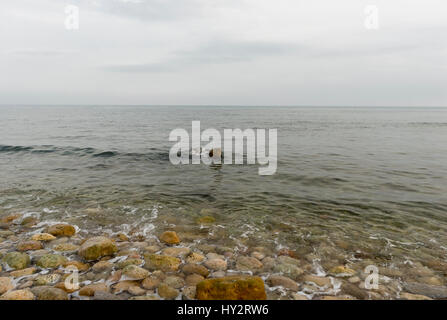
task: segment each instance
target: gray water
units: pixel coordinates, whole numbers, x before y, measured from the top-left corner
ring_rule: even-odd
[[[275,248],[287,247],[303,255],[316,253],[321,260],[341,263],[366,258],[390,266],[430,259],[445,261],[447,250],[447,108],[381,108],[247,107],[63,106],[59,107],[3,106],[0,110],[0,214],[20,212],[38,216],[41,221],[63,221],[75,224],[85,232],[121,231],[149,236],[172,226],[194,238],[194,234],[202,235],[203,241],[241,247],[259,245]],[[168,140],[169,132],[176,127],[190,130],[192,120],[201,120],[201,128],[278,128],[278,170],[274,176],[258,176],[258,165],[224,165],[220,167],[201,165],[175,166],[169,162],[168,152],[173,143]],[[216,224],[204,229],[197,225],[196,218],[206,214],[216,217]]]

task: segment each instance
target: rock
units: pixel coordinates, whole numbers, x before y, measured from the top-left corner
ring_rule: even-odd
[[[165,272],[172,271],[177,271],[181,263],[181,260],[175,257],[168,256],[164,255],[152,254],[146,254],[144,258],[145,258],[146,265],[144,266],[150,270],[161,270]]]
[[[185,280],[186,281],[186,285],[191,286],[196,286],[197,284],[205,279],[203,276],[196,274],[191,274],[187,276]]]
[[[226,270],[227,268],[227,263],[225,260],[218,258],[213,258],[215,259],[211,259],[204,262],[204,265],[208,268],[214,270]]]
[[[17,287],[16,289],[24,289],[29,288],[33,286],[33,281],[29,280],[30,281],[26,281],[22,283],[18,286]]]
[[[208,269],[201,265],[189,263],[187,264],[186,264],[182,267],[182,271],[186,274],[198,274],[204,277],[206,277],[210,274],[209,273]]]
[[[199,263],[205,260],[205,256],[202,255],[198,253],[192,252],[194,253],[189,254],[186,258],[186,262],[189,263]]]
[[[353,297],[345,295],[341,295],[343,296],[324,296],[320,297],[320,300],[356,300]]]
[[[107,261],[100,261],[98,262],[92,266],[92,270],[96,272],[102,272],[100,271],[110,270],[113,268],[113,264],[111,262]]]
[[[3,258],[3,259],[8,265],[10,267],[17,270],[23,269],[28,267],[30,263],[30,257],[25,253],[15,252],[11,252],[6,254]]]
[[[355,297],[362,300],[366,300],[369,299],[369,296],[367,292],[361,289],[356,285],[349,283],[344,283],[342,286],[342,291],[348,295]]]
[[[177,276],[167,276],[163,282],[163,283],[173,288],[177,289],[181,288],[185,285],[185,281],[181,278]]]
[[[281,273],[287,275],[296,280],[298,277],[304,273],[304,271],[300,268],[295,265],[286,263],[281,263],[274,266],[273,269],[275,273]]]
[[[175,231],[166,231],[159,237],[160,241],[161,241],[167,244],[171,245],[180,243],[180,240]]]
[[[187,256],[191,251],[191,249],[186,247],[182,248],[173,247],[169,247],[162,250],[162,254],[177,257],[181,257],[183,258]]]
[[[355,275],[356,271],[345,266],[337,266],[335,267],[334,267],[329,270],[329,274],[330,274],[336,277],[353,277],[351,276]]]
[[[102,291],[95,291],[93,300],[121,300],[121,298],[119,296],[112,294],[108,292]]]
[[[153,290],[158,287],[161,281],[161,280],[155,277],[151,276],[143,280],[142,283],[143,288],[144,288],[148,290]]]
[[[265,258],[265,254],[264,254],[260,252],[255,251],[251,253],[251,257],[255,258],[259,260],[261,260]]]
[[[79,246],[74,244],[68,243],[62,243],[64,244],[60,244],[53,247],[53,250],[63,252],[77,251],[79,248]]]
[[[144,262],[144,260],[140,259],[127,259],[118,263],[118,268],[120,268],[122,269],[128,266],[133,265],[139,266],[143,264]]]
[[[20,242],[17,246],[17,250],[22,252],[24,251],[39,250],[43,248],[42,244],[38,241],[31,240],[29,241]]]
[[[258,259],[251,257],[243,256],[241,256],[237,258],[236,265],[236,269],[242,271],[259,271],[263,266],[263,265]]]
[[[56,237],[48,233],[42,233],[38,234],[34,234],[31,238],[31,240],[38,241],[51,241],[55,239],[56,239]]]
[[[20,224],[23,226],[28,227],[32,227],[34,225],[38,222],[38,219],[36,217],[28,216],[23,219]]]
[[[431,277],[423,277],[418,279],[419,282],[424,283],[429,285],[442,286],[443,284],[442,280],[437,277],[433,276]]]
[[[204,225],[214,224],[216,221],[216,219],[214,217],[210,216],[204,216],[197,218],[196,221],[197,224]]]
[[[0,277],[0,295],[2,295],[8,291],[12,290],[15,287],[11,278],[7,277]]]
[[[129,237],[125,234],[124,233],[120,233],[116,235],[117,239],[120,241],[124,242],[129,241]]]
[[[199,300],[267,300],[264,283],[260,277],[250,277],[232,276],[223,278],[209,279],[205,280],[197,284],[196,291],[197,289],[196,298]]]
[[[299,287],[297,283],[291,279],[283,276],[273,275],[272,275],[267,279],[267,283],[272,287],[281,286],[287,289],[293,290],[294,291],[298,291]]]
[[[130,286],[127,291],[132,295],[137,296],[141,296],[145,294],[146,292],[147,291],[138,286]]]
[[[68,296],[66,292],[64,290],[57,288],[46,286],[43,286],[39,287],[35,287],[31,289],[32,293],[36,296],[37,300],[68,300]]]
[[[167,285],[168,284],[161,283],[158,287],[158,295],[163,298],[168,300],[172,300],[176,298],[179,294],[179,291]]]
[[[401,292],[400,294],[400,298],[404,300],[434,300],[429,297],[423,295],[413,294],[405,292]]]
[[[109,292],[109,290],[108,286],[104,283],[93,283],[95,284],[90,284],[83,287],[79,290],[79,295],[84,296],[93,296],[97,293],[96,292],[102,291],[100,292]]]
[[[182,292],[183,299],[188,300],[194,300],[196,295],[196,287],[194,286],[188,286],[183,289]]]
[[[5,237],[13,236],[14,234],[14,232],[8,230],[6,231],[0,231],[0,236]]]
[[[210,274],[211,279],[212,278],[221,278],[226,276],[226,275],[225,271],[217,271]]]
[[[160,300],[157,296],[153,295],[147,295],[145,296],[138,296],[132,297],[128,300]]]
[[[348,278],[348,282],[352,283],[353,284],[358,283],[362,280],[357,276],[352,277]]]
[[[72,293],[78,290],[79,290],[79,286],[75,286],[74,283],[70,282],[69,287],[68,289],[65,285],[65,280],[64,282],[60,282],[54,285],[54,287],[62,290],[68,293]]]
[[[76,230],[73,226],[66,224],[56,224],[48,227],[45,232],[57,237],[63,236],[67,236],[69,237],[73,236],[76,232]]]
[[[57,283],[60,280],[61,276],[60,274],[48,274],[46,275],[40,275],[35,278],[33,284],[36,286],[40,286],[53,285]]]
[[[311,275],[306,275],[303,277],[303,281],[307,283],[313,283],[320,287],[325,287],[327,288],[332,286],[331,279],[326,277],[322,277]]]
[[[443,286],[438,286],[419,283],[411,282],[409,283],[405,283],[403,286],[404,290],[408,291],[410,293],[420,295],[427,296],[433,299],[446,299],[447,297],[447,287]]]
[[[60,255],[52,254],[46,254],[38,259],[37,263],[36,263],[39,267],[44,268],[56,268],[63,265],[67,260],[64,256]]]
[[[20,270],[10,272],[10,275],[16,278],[17,278],[30,275],[35,273],[38,270],[34,267],[29,267],[31,268],[28,268]]]
[[[5,217],[2,217],[0,220],[1,223],[10,223],[19,218],[22,216],[22,215],[18,213],[16,214],[12,214]]]
[[[301,265],[299,260],[289,256],[280,256],[277,258],[277,262],[281,264],[289,264],[297,266]]]
[[[87,260],[96,260],[104,256],[112,255],[118,250],[113,240],[105,237],[100,236],[98,237],[94,237],[87,240],[82,244],[78,252],[80,256]]]
[[[35,297],[33,293],[28,289],[22,289],[24,290],[20,290],[10,291],[0,296],[0,300],[34,300]]]
[[[127,265],[123,270],[123,275],[124,275],[134,280],[139,280],[144,279],[149,276],[149,272],[145,269],[142,268],[135,265]]]
[[[139,284],[137,281],[129,280],[125,280],[119,282],[113,286],[113,292],[114,294],[118,294],[124,291],[127,291],[130,287],[135,286],[139,286]]]
[[[152,246],[146,246],[144,249],[145,252],[148,253],[155,253],[159,251],[160,251],[161,248],[159,246],[155,245],[150,245]]]
[[[77,261],[68,261],[63,264],[64,269],[65,268],[67,268],[74,267],[78,269],[78,271],[86,271],[91,267],[87,264],[84,264],[84,263]]]

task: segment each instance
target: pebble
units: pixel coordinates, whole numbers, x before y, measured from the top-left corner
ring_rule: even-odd
[[[259,271],[263,266],[263,264],[257,259],[253,257],[241,256],[237,258],[236,263],[236,269],[242,271]]]
[[[204,262],[204,265],[208,268],[210,269],[219,271],[220,270],[226,270],[227,268],[227,263],[225,260],[218,258],[214,258],[216,259],[211,259]]]
[[[48,233],[42,233],[38,234],[34,234],[31,238],[31,240],[38,241],[51,241],[55,239],[56,239],[56,237]]]
[[[15,287],[11,278],[7,277],[0,277],[0,295],[1,295],[11,290]]]
[[[149,271],[146,271],[148,270],[142,268],[135,265],[127,265],[123,270],[123,275],[124,275],[134,280],[140,280],[144,279],[149,276]]]
[[[171,245],[178,244],[180,243],[180,239],[175,231],[167,231],[163,233],[162,233],[159,238],[160,240],[161,241],[167,244]]]
[[[179,294],[179,291],[167,285],[167,284],[162,283],[158,286],[158,290],[157,291],[159,296],[163,298],[168,300],[172,300],[176,298]]]
[[[96,292],[100,291],[105,292],[109,292],[109,289],[105,283],[96,283],[94,284],[90,284],[83,287],[79,290],[79,295],[84,296],[94,296]]]
[[[34,300],[35,298],[34,294],[28,289],[24,289],[20,290],[10,291],[0,296],[0,300]]]
[[[158,278],[153,276],[150,276],[142,281],[142,285],[144,289],[151,290],[156,289],[161,282],[162,281]]]
[[[201,265],[191,263],[187,263],[189,264],[185,264],[182,268],[182,271],[186,274],[198,274],[204,277],[207,277],[209,274],[209,270],[205,267]]]
[[[281,286],[287,289],[293,290],[294,291],[298,291],[299,287],[297,283],[291,279],[283,276],[275,275],[270,275],[266,282],[272,287]]]

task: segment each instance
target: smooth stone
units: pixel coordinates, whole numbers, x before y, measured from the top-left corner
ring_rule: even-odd
[[[62,265],[67,261],[66,257],[65,257],[61,255],[52,254],[48,254],[39,258],[36,264],[40,267],[43,268],[56,268]]]
[[[193,252],[194,253],[189,254],[186,258],[186,262],[189,263],[199,263],[204,261],[206,257],[201,254]]]
[[[182,271],[186,274],[198,274],[204,277],[207,277],[209,274],[209,272],[207,268],[201,265],[189,263],[187,264],[186,264],[182,267]]]
[[[356,285],[349,283],[343,283],[341,290],[348,295],[355,297],[362,300],[366,300],[370,298],[369,297],[368,293],[364,290],[363,290]]]
[[[408,293],[406,292],[401,292],[400,294],[400,298],[406,300],[433,300],[432,298],[422,295]]]
[[[85,264],[79,261],[68,261],[63,264],[64,269],[65,268],[75,268],[79,271],[86,271],[91,267],[87,264]]]
[[[76,230],[73,226],[66,224],[56,224],[48,227],[45,232],[57,237],[63,236],[67,236],[70,237],[76,234]]]
[[[219,271],[220,270],[224,271],[225,270],[227,269],[227,263],[225,260],[218,258],[213,258],[215,259],[206,260],[204,263],[205,266],[210,269]]]
[[[184,247],[182,248],[174,247],[170,247],[162,250],[162,254],[177,257],[181,257],[183,258],[187,256],[191,251],[191,249],[189,248]]]
[[[163,242],[170,245],[178,244],[180,243],[180,239],[175,231],[166,231],[160,235],[159,239]]]
[[[15,252],[11,252],[6,254],[3,258],[3,259],[8,265],[10,267],[17,270],[23,269],[28,267],[30,263],[30,257],[25,253]]]
[[[195,286],[200,282],[205,279],[204,277],[198,274],[191,274],[187,276],[185,280],[186,284],[186,285],[191,286]]]
[[[403,287],[405,291],[407,291],[410,293],[420,295],[427,296],[434,299],[446,299],[447,297],[447,287],[443,286],[437,286],[419,283],[411,282],[409,283],[404,283]]]
[[[0,277],[0,295],[1,295],[11,290],[15,287],[11,278],[7,277]]]
[[[63,243],[65,244],[60,244],[53,247],[53,250],[62,252],[66,252],[77,251],[79,248],[79,246],[71,243]]]
[[[59,281],[61,277],[61,275],[59,274],[48,274],[46,275],[40,275],[35,278],[33,284],[36,286],[40,286],[53,285]]]
[[[176,276],[169,276],[164,279],[163,283],[173,288],[177,289],[181,288],[185,285],[185,281],[180,277]]]
[[[187,286],[189,287],[185,287],[182,291],[182,298],[185,300],[194,300],[196,295],[196,286]]]
[[[291,279],[283,276],[276,275],[272,275],[266,280],[267,284],[272,287],[281,286],[287,289],[293,290],[294,291],[298,291],[299,287],[297,283]]]
[[[10,272],[10,275],[16,278],[17,278],[34,274],[37,270],[35,267],[31,267],[29,268],[23,269]]]
[[[130,286],[127,291],[132,295],[135,296],[141,296],[145,294],[146,292],[147,291],[138,286]]]
[[[241,256],[237,258],[236,263],[236,269],[242,271],[259,271],[263,266],[263,265],[258,259],[251,257],[243,256]]]
[[[158,287],[158,295],[163,298],[168,300],[172,300],[176,298],[179,294],[179,291],[171,287],[164,283],[161,283]]]
[[[303,281],[307,283],[313,283],[320,287],[328,287],[332,286],[331,279],[326,277],[322,277],[311,275],[306,275],[303,277]]]
[[[264,254],[260,252],[255,251],[251,253],[251,257],[256,258],[258,260],[263,260],[265,258],[265,254]]]
[[[95,295],[95,293],[100,291],[103,292],[109,292],[109,290],[108,286],[104,283],[97,283],[93,284],[90,284],[83,287],[79,290],[79,295],[84,296],[90,296],[90,297]]]
[[[157,288],[161,282],[162,281],[158,278],[153,276],[150,276],[142,281],[142,287],[148,290],[153,290]]]
[[[160,251],[161,248],[159,246],[155,245],[150,245],[152,246],[146,246],[144,249],[145,252],[150,253],[155,253],[159,251]]]
[[[122,269],[126,267],[131,265],[135,265],[138,266],[143,265],[144,261],[144,260],[138,258],[134,258],[132,259],[127,259],[118,263],[118,268]]]
[[[145,254],[144,258],[146,263],[144,267],[150,270],[160,270],[165,272],[172,271],[176,271],[178,270],[181,263],[181,260],[175,257],[163,255],[153,254]]]
[[[356,271],[345,266],[337,266],[335,267],[334,267],[329,270],[329,274],[330,274],[336,277],[353,277],[351,276],[355,275]]]
[[[294,279],[297,280],[298,277],[304,273],[302,269],[295,265],[286,263],[279,263],[281,264],[276,264],[273,268],[274,272],[277,273],[281,273],[287,275],[288,275]]]
[[[17,246],[17,250],[20,251],[26,251],[39,250],[43,248],[41,242],[32,240],[28,240],[30,241],[26,241],[20,242]]]
[[[292,295],[291,295],[294,301],[295,300],[309,300],[305,295],[296,293],[292,293]]]
[[[64,290],[57,288],[46,286],[42,286],[38,287],[35,287],[31,289],[32,293],[36,296],[37,300],[68,300],[68,296],[66,292]]]
[[[111,293],[103,291],[95,291],[93,300],[122,300],[120,297]]]
[[[35,298],[34,294],[28,289],[22,289],[24,290],[20,290],[10,291],[0,296],[0,300],[34,300]]]
[[[123,291],[127,291],[130,287],[134,286],[138,286],[140,284],[136,281],[130,280],[125,280],[117,283],[113,286],[113,293],[117,294],[123,292]]]
[[[56,237],[48,233],[42,233],[38,234],[34,234],[31,238],[31,240],[38,241],[51,241],[55,239],[56,239]]]
[[[100,237],[93,237],[88,239],[83,243],[79,249],[78,254],[82,257],[87,260],[96,260],[102,257],[112,255],[117,252],[117,248],[113,240],[106,237],[98,236]]]
[[[100,271],[110,270],[113,268],[113,264],[111,262],[107,261],[99,261],[92,266],[92,270],[96,272],[102,272]]]
[[[146,271],[148,270],[142,268],[135,265],[127,265],[123,270],[123,275],[124,275],[134,280],[140,280],[144,279],[149,276],[149,271]]]
[[[263,280],[259,277],[252,277],[233,276],[229,277],[211,279],[207,279],[197,284],[196,289],[196,298],[199,300],[266,300],[266,294]]]

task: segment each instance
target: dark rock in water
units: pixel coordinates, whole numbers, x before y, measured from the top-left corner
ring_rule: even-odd
[[[417,294],[427,296],[434,299],[443,299],[447,298],[447,287],[442,286],[438,286],[411,282],[413,283],[405,283],[404,285],[404,289],[409,292],[415,294]]]
[[[123,297],[121,297],[118,295],[114,295],[114,294],[102,291],[96,291],[94,294],[93,300],[123,300]]]
[[[74,235],[76,232],[75,228],[73,226],[66,224],[57,224],[55,225],[49,226],[46,231],[46,233],[48,233],[54,236],[58,237],[62,236],[66,236],[70,237]]]
[[[342,291],[348,295],[355,297],[359,299],[365,300],[369,299],[369,297],[368,293],[364,290],[363,290],[356,285],[349,283],[344,283],[342,286]]]

